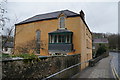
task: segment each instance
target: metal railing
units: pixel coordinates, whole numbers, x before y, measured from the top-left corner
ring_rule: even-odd
[[[87,61],[76,64],[64,69],[51,75],[41,80],[46,80],[52,78],[57,75],[64,72],[73,68],[82,64],[89,62],[91,60],[87,60]]]

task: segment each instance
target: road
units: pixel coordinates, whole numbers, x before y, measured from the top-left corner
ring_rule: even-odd
[[[112,55],[111,65],[115,70],[118,76],[120,76],[120,53],[116,52],[111,52],[109,53],[111,57]]]
[[[113,70],[113,66],[114,66],[117,73],[117,74],[120,73],[120,68],[119,70],[120,65],[117,64],[120,63],[119,60],[120,62],[119,58],[120,60],[120,54],[113,52],[108,53],[110,54],[108,57],[104,58],[97,63],[94,67],[89,67],[85,69],[73,77],[74,78],[114,78],[112,79],[116,78],[115,74]]]

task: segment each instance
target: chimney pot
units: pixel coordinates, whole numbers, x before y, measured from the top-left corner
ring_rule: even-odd
[[[85,15],[83,11],[81,9],[80,14],[81,18],[84,20],[85,19]]]

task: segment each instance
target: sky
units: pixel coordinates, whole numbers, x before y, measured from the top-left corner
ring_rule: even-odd
[[[29,3],[28,0],[20,1],[19,1],[12,0],[8,2],[6,7],[8,14],[7,12],[7,16],[13,21],[17,18],[17,23],[22,21],[33,16],[40,14],[42,14],[56,11],[65,10],[67,9],[72,11],[78,13],[82,10],[84,11],[85,15],[85,20],[88,26],[92,32],[103,33],[108,33],[106,32],[113,33],[118,33],[118,4],[117,0],[115,0],[113,3],[112,0],[106,1],[107,2],[101,1],[102,2],[93,1],[89,1],[87,0],[83,1],[85,2],[81,1],[80,2],[71,0],[69,2],[67,1],[61,2],[63,1],[59,2],[58,0],[49,2],[44,2],[47,0],[45,0],[42,2],[35,0],[33,1],[29,0]]]

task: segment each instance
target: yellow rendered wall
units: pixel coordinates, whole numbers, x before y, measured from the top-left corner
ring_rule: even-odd
[[[41,32],[41,36],[40,38],[45,45],[44,44],[43,49],[40,50],[40,55],[49,55],[48,52],[48,33],[53,31],[57,31],[55,30],[59,29],[59,19],[51,19],[53,20],[48,20],[35,22],[26,24],[17,25],[16,28],[15,43],[14,41],[15,45],[15,48],[21,44],[25,44],[26,42],[30,40],[35,39],[37,29],[38,30],[42,31]],[[76,52],[72,52],[68,54],[75,54],[80,53],[81,55],[81,62],[83,62],[87,60],[87,59],[91,59],[92,57],[92,39],[91,34],[86,26],[83,22],[81,18],[79,17],[68,17],[70,18],[66,18],[65,22],[65,26],[67,29],[72,31],[73,33],[73,43],[75,51]],[[90,43],[91,41],[91,49],[87,49],[86,44],[86,40],[87,38]],[[84,68],[88,65],[86,64],[84,64],[81,68],[83,69]],[[89,38],[88,35],[85,34],[87,33],[89,34]],[[16,54],[16,49],[14,49],[15,51]]]
[[[40,50],[40,52],[41,50],[40,55],[48,55],[48,33],[56,30],[59,29],[59,20],[57,19],[52,19],[54,20],[49,20],[36,22],[25,24],[20,25],[16,26],[16,30],[15,43],[15,47],[19,46],[19,44],[20,44],[24,43],[23,44],[28,41],[34,39],[35,39],[37,29],[38,30],[42,31],[41,32],[41,37],[40,39],[46,44],[43,48],[45,49]],[[80,48],[81,50],[80,45],[80,26],[81,28],[80,23],[80,17],[74,17],[70,18],[66,18],[65,26],[67,29],[72,31],[73,33],[73,39],[74,49],[77,50],[73,53],[80,53]]]
[[[92,35],[84,23],[81,21],[82,25],[81,27],[82,27],[80,31],[81,31],[81,48],[82,46],[81,51],[81,62],[85,62],[84,61],[92,59]],[[86,64],[81,65],[81,69],[83,69],[88,66],[88,63],[84,63]],[[89,43],[88,45],[89,47],[88,49],[87,45],[87,39]]]

